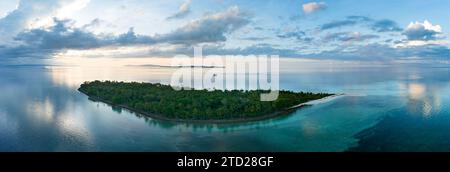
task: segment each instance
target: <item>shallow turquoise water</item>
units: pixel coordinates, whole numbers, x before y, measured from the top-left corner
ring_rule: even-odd
[[[113,108],[105,104],[91,101],[84,95],[76,91],[78,85],[84,81],[99,79],[154,82],[167,82],[170,73],[170,69],[146,68],[83,69],[76,67],[28,66],[1,66],[0,74],[0,151],[344,151],[349,149],[356,151],[450,151],[450,107],[450,68],[400,68],[396,67],[380,68],[315,69],[281,73],[281,88],[298,91],[344,93],[348,95],[332,101],[300,109],[290,115],[264,121],[240,124],[212,125],[175,123],[158,121],[140,116],[124,110]]]

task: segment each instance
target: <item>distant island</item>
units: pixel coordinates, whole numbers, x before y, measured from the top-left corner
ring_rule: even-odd
[[[177,91],[168,85],[132,82],[97,81],[83,83],[78,90],[88,96],[91,100],[103,102],[111,105],[121,107],[153,118],[172,121],[185,122],[208,122],[212,123],[235,122],[252,121],[265,119],[277,116],[291,112],[296,108],[300,107],[304,103],[334,95],[323,93],[312,93],[285,91],[280,91],[279,97],[276,101],[268,102],[260,101],[260,94],[270,92],[266,90],[261,90],[243,91],[239,90],[227,91],[217,90],[213,91],[203,90],[183,90]]]
[[[178,65],[174,66],[170,65],[160,65],[150,64],[146,64],[144,65],[128,65],[126,66],[133,67],[150,67],[167,68],[226,68],[223,66],[214,66],[198,65]]]

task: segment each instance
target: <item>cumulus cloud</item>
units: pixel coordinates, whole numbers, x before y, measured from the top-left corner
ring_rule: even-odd
[[[88,30],[102,22],[98,19],[94,19],[92,22],[80,27],[76,27],[74,21],[68,19],[62,20],[53,17],[53,24],[49,26],[36,28],[26,29],[18,33],[13,40],[17,43],[16,45],[0,46],[0,54],[11,56],[29,56],[51,54],[61,50],[72,49],[92,49],[106,47],[129,46],[138,46],[142,45],[151,46],[162,44],[167,44],[174,45],[181,44],[187,46],[191,46],[202,43],[218,43],[226,40],[227,35],[246,25],[250,22],[250,15],[240,11],[238,7],[232,7],[225,11],[212,14],[206,15],[199,19],[195,20],[180,28],[166,34],[150,36],[136,34],[133,28],[130,28],[128,32],[119,35],[105,34],[96,34]]]
[[[303,4],[303,12],[307,14],[309,14],[317,11],[326,9],[327,7],[326,3],[324,2],[313,2],[309,3]]]
[[[53,25],[49,26],[30,29],[26,27],[27,22],[32,21],[38,12],[45,11],[45,7],[53,5],[51,0],[40,0],[32,1],[22,0],[19,5],[18,9],[14,11],[4,18],[0,20],[0,30],[6,32],[13,37],[15,42],[43,49],[70,49],[97,48],[103,46],[121,45],[154,44],[160,43],[183,44],[187,44],[212,43],[226,41],[227,35],[232,33],[248,24],[252,18],[249,14],[242,11],[236,6],[231,7],[225,11],[209,14],[188,23],[186,25],[166,34],[151,36],[137,35],[132,27],[128,32],[118,36],[104,35],[97,35],[87,30],[101,23],[101,19],[95,19],[90,23],[78,28],[74,26],[74,21],[68,20],[60,20],[53,17]],[[71,5],[74,1],[59,1],[55,0],[56,4],[64,2]],[[56,11],[63,5],[55,5],[51,11]],[[29,12],[35,10],[36,12]],[[12,19],[18,19],[13,21]]]
[[[70,28],[70,20],[58,20],[54,19],[55,25],[49,28],[45,29],[34,29],[18,34],[15,38],[16,41],[20,41],[26,45],[43,49],[55,49],[72,48],[76,49],[83,48],[96,47],[100,46],[101,42],[96,36],[91,33],[75,28]]]
[[[341,20],[331,22],[320,26],[320,31],[349,26],[363,26],[374,34],[355,32],[341,32],[318,35],[312,39],[307,30],[296,30],[288,32],[278,32],[274,29],[277,38],[301,41],[307,41],[314,46],[313,50],[293,44],[279,46],[268,44],[258,44],[250,45],[239,48],[226,48],[225,43],[231,34],[244,27],[248,26],[253,16],[235,6],[220,12],[207,14],[167,33],[150,36],[137,34],[132,27],[127,32],[117,35],[97,33],[91,31],[103,22],[99,19],[92,20],[92,22],[76,28],[74,21],[51,18],[63,7],[73,3],[78,0],[21,0],[17,9],[11,12],[0,20],[0,30],[1,36],[9,35],[16,44],[0,44],[0,54],[2,54],[2,61],[6,57],[46,57],[50,54],[69,49],[81,50],[108,47],[125,47],[130,46],[151,47],[147,55],[170,56],[181,53],[186,54],[193,53],[193,46],[204,45],[204,55],[249,55],[276,54],[282,57],[301,57],[339,59],[369,60],[392,59],[415,56],[427,58],[439,58],[450,56],[450,44],[444,45],[440,42],[444,36],[442,29],[439,25],[434,25],[427,21],[411,23],[403,32],[396,22],[387,19],[378,20],[363,16],[349,16]],[[394,32],[403,33],[409,40],[402,40],[410,44],[414,41],[423,41],[413,46],[395,47],[397,39],[384,42],[388,38],[377,36],[378,32]],[[51,24],[40,27],[29,27],[30,23],[50,17]],[[264,41],[273,37],[247,37],[236,38],[241,40]],[[190,0],[180,7],[179,13],[189,11]],[[322,8],[308,6],[305,13],[311,13]],[[253,26],[255,30],[263,30],[263,28]],[[347,42],[357,42],[354,44],[343,44]],[[377,45],[374,40],[382,40]],[[79,2],[87,2],[87,0],[82,0]]]
[[[440,39],[445,37],[443,33],[442,34],[442,29],[440,25],[434,25],[428,21],[426,19],[423,23],[419,22],[411,22],[407,27],[403,33],[408,39],[409,40],[421,40],[423,41]]]
[[[178,19],[186,17],[191,11],[190,8],[190,6],[192,2],[192,0],[188,0],[186,1],[179,7],[179,11],[171,16],[167,17],[167,20]]]
[[[15,40],[20,42],[29,47],[42,49],[47,50],[74,49],[89,49],[102,47],[106,46],[129,45],[154,44],[155,42],[150,36],[137,35],[132,27],[127,33],[122,34],[118,36],[104,35],[96,35],[82,28],[77,28],[73,26],[73,21],[69,20],[61,20],[54,18],[54,25],[48,28],[40,28],[28,30],[20,33],[15,37]]]
[[[167,42],[177,44],[192,44],[214,42],[221,42],[226,41],[226,35],[231,33],[245,26],[250,23],[251,17],[249,14],[242,11],[236,6],[233,6],[223,12],[220,12],[203,16],[202,18],[192,21],[182,27],[177,29],[170,33],[158,36],[157,40],[161,42]]]
[[[130,28],[128,32],[120,35],[115,39],[114,43],[118,43],[120,45],[145,45],[158,43],[152,37],[144,35],[139,35],[134,32],[134,28]]]
[[[86,1],[84,0],[20,0],[17,8],[9,13],[4,17],[0,19],[0,38],[4,44],[5,43],[11,40],[13,36],[25,29],[27,29],[33,22],[44,19],[50,17],[54,15],[62,8],[67,5],[71,5],[79,1]]]

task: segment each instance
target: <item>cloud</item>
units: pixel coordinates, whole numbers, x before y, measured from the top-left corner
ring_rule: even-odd
[[[292,31],[294,32],[289,32],[281,34],[278,34],[277,37],[282,38],[292,38],[301,39],[307,34],[303,31]]]
[[[18,5],[16,9],[9,13],[4,17],[0,19],[0,39],[4,43],[11,41],[12,37],[23,30],[28,28],[30,24],[39,20],[42,20],[56,14],[60,9],[67,5],[71,5],[79,1],[86,1],[84,0],[20,0]]]
[[[179,7],[179,11],[171,16],[167,17],[167,20],[178,19],[184,18],[185,17],[191,12],[190,7],[190,6],[192,2],[192,0],[187,0]]]
[[[323,24],[320,28],[320,30],[326,30],[331,29],[338,28],[346,26],[352,26],[357,24],[357,22],[353,20],[344,20],[340,21],[334,21],[329,23]]]
[[[31,29],[26,29],[14,36],[14,41],[19,45],[6,45],[0,46],[0,53],[5,54],[11,57],[16,56],[44,56],[50,54],[55,53],[61,50],[72,49],[80,50],[106,47],[137,46],[143,45],[148,46],[153,46],[163,44],[175,45],[180,44],[187,46],[191,46],[203,43],[217,43],[225,41],[227,35],[248,24],[250,21],[251,16],[240,11],[238,7],[232,7],[225,11],[212,14],[206,15],[199,19],[195,20],[180,28],[166,34],[152,36],[140,35],[135,33],[133,28],[130,28],[128,32],[116,36],[109,34],[96,34],[88,30],[102,22],[98,19],[95,19],[90,23],[80,27],[76,27],[74,21],[68,19],[62,20],[53,17],[53,25]]]
[[[78,11],[85,8],[90,2],[90,0],[76,0],[63,6],[58,10],[57,15],[60,18],[65,18],[69,17],[69,16],[74,14]]]
[[[339,32],[337,33],[329,34],[322,40],[327,41],[333,41],[352,42],[358,42],[367,41],[367,40],[379,38],[379,36],[377,35],[367,34],[363,34],[359,32]]]
[[[424,40],[422,41],[441,39],[445,37],[446,36],[442,33],[442,29],[440,25],[434,25],[429,22],[430,21],[425,20],[423,23],[419,22],[411,22],[407,27],[403,33],[407,38],[409,40]]]
[[[240,40],[255,41],[262,41],[270,39],[270,37],[242,37],[244,38],[239,38]]]
[[[250,23],[251,17],[248,13],[242,12],[237,6],[233,6],[223,12],[220,12],[203,16],[202,18],[192,21],[182,27],[175,30],[170,33],[158,36],[157,40],[160,42],[166,42],[176,44],[194,44],[201,43],[222,42],[227,40],[226,35],[231,33],[245,26]]]
[[[374,21],[373,19],[366,16],[352,15],[353,16],[348,16],[346,17],[348,21],[349,20],[363,22],[370,22]]]
[[[45,50],[66,49],[64,48],[77,49],[83,49],[94,48],[99,47],[105,44],[106,40],[100,39],[95,35],[89,32],[76,28],[71,28],[72,24],[70,20],[62,20],[54,19],[55,25],[45,29],[42,28],[34,29],[19,33],[15,38],[16,41],[19,41],[25,45]]]
[[[255,44],[250,46],[239,48],[225,48],[224,45],[216,45],[211,44],[202,46],[203,54],[204,56],[211,55],[233,55],[237,56],[240,55],[244,56],[251,55],[278,55],[281,57],[300,57],[301,55],[295,50],[291,49],[275,48],[275,45],[265,44]],[[177,47],[169,49],[161,50],[163,49],[154,49],[150,51],[148,55],[154,56],[167,57],[171,57],[175,55],[180,54],[193,55],[194,51],[194,47],[190,45],[178,45]]]
[[[245,55],[243,56],[252,55],[278,55],[281,57],[299,57],[300,54],[296,50],[290,49],[279,48],[275,48],[275,46],[264,44],[256,44],[254,45],[249,46],[242,48],[231,48],[215,47],[207,48],[205,52],[207,53],[205,54],[216,55]]]
[[[388,46],[382,44],[378,44],[374,43],[375,44],[370,44],[362,46],[339,46],[333,49],[310,54],[304,56],[308,58],[322,59],[326,59],[349,60],[356,60],[356,59],[364,61],[368,61],[373,60],[373,61],[386,59],[393,58],[393,59],[398,56],[393,54],[395,54],[395,49]]]
[[[376,21],[371,25],[371,29],[377,32],[399,32],[403,30],[404,29],[400,28],[396,22],[391,20],[385,19],[384,20],[380,20]]]
[[[303,12],[307,14],[309,14],[317,11],[326,9],[327,7],[326,3],[324,2],[313,2],[309,3],[303,4]]]
[[[250,55],[278,55],[281,57],[318,59],[343,60],[374,61],[386,61],[408,59],[412,58],[416,59],[433,60],[446,60],[450,55],[450,49],[448,46],[434,45],[428,45],[412,47],[397,48],[384,44],[372,43],[365,45],[354,45],[352,46],[342,45],[333,49],[312,53],[303,53],[295,49],[285,48],[280,48],[275,45],[265,44],[257,44],[240,48],[226,48],[222,45],[207,45],[203,46],[203,55],[241,55],[245,56]],[[148,52],[149,57],[150,56],[171,57],[178,54],[184,54],[192,56],[194,51],[193,46],[187,45],[180,45],[170,49],[162,49],[156,48]]]
[[[352,26],[361,25],[367,27],[372,30],[376,32],[399,32],[403,30],[404,29],[400,28],[396,22],[388,19],[377,20],[364,16],[348,16],[343,20],[334,21],[327,23],[326,23],[321,26],[320,25],[320,30],[326,30]]]
[[[305,32],[303,31],[294,31],[290,32],[282,33],[277,34],[278,39],[279,38],[286,39],[294,39],[298,41],[300,41],[309,42],[313,40],[313,38],[309,37],[307,37]]]
[[[69,20],[61,20],[54,18],[54,25],[48,28],[40,28],[28,30],[20,33],[15,37],[15,41],[19,41],[30,48],[37,48],[45,50],[77,49],[89,49],[102,47],[107,46],[132,45],[153,44],[156,42],[150,36],[137,35],[132,27],[127,33],[122,34],[118,36],[104,35],[102,36],[96,35],[82,28],[77,28],[73,26],[73,21]]]
[[[95,33],[90,30],[103,22],[99,19],[95,19],[91,22],[85,25],[78,27],[75,26],[75,21],[68,19],[62,20],[55,17],[50,20],[51,24],[36,28],[27,28],[24,24],[15,26],[16,34],[10,34],[11,40],[15,44],[6,44],[3,41],[0,45],[0,54],[4,57],[24,57],[39,56],[42,58],[62,50],[73,49],[79,50],[109,47],[134,46],[154,46],[162,44],[191,46],[204,43],[211,43],[215,44],[221,42],[226,41],[228,35],[250,23],[251,15],[241,11],[236,5],[224,11],[206,15],[166,34],[152,36],[140,35],[135,33],[133,28],[131,27],[128,32],[118,35],[99,33]],[[35,5],[44,8],[46,4],[25,3],[26,1],[20,1],[36,9]],[[26,21],[32,21],[32,18],[14,17]],[[12,19],[11,15],[5,19],[1,19],[0,22],[5,22]],[[0,28],[13,27],[10,25],[0,25]],[[26,9],[23,5],[19,5],[21,9]],[[54,11],[58,11],[56,6]]]
[[[412,47],[416,46],[433,45],[438,45],[449,46],[450,48],[450,41],[448,40],[442,39],[438,39],[440,40],[425,40],[427,41],[421,40],[402,40],[396,41],[394,46],[397,47]]]
[[[113,44],[126,45],[149,45],[157,43],[152,37],[143,35],[139,35],[134,32],[134,28],[130,28],[128,32],[120,35],[115,39]]]
[[[154,36],[136,34],[132,26],[127,32],[117,35],[97,33],[91,31],[103,22],[99,18],[85,25],[76,28],[74,21],[52,18],[60,9],[69,4],[73,4],[76,0],[21,0],[17,9],[13,11],[0,20],[0,32],[2,36],[8,35],[15,44],[0,44],[0,54],[2,54],[2,61],[6,57],[47,57],[53,53],[69,49],[82,50],[86,49],[128,47],[150,47],[148,51],[139,52],[144,55],[159,55],[165,57],[169,57],[175,54],[186,54],[193,53],[193,46],[204,45],[204,55],[255,55],[272,54],[284,57],[296,57],[363,60],[398,59],[409,57],[418,57],[434,59],[450,57],[450,44],[442,44],[444,35],[439,25],[434,25],[427,21],[411,23],[403,32],[396,22],[386,19],[378,20],[363,16],[349,16],[341,20],[330,22],[320,26],[320,30],[325,30],[350,26],[362,26],[367,28],[372,34],[357,32],[343,32],[331,33],[326,35],[319,32],[312,34],[321,34],[313,39],[308,30],[296,30],[288,32],[278,32],[274,30],[276,38],[312,42],[307,45],[314,48],[305,48],[298,44],[284,44],[280,46],[262,43],[236,48],[227,48],[225,41],[238,30],[250,25],[253,16],[235,6],[229,8],[224,11],[206,14],[199,18],[188,22],[183,26],[163,34],[158,34]],[[414,43],[414,46],[396,46],[392,44],[399,44],[395,38],[374,35],[381,32],[396,32],[403,33],[409,40],[403,40],[403,43]],[[50,17],[51,22],[41,27],[30,28],[29,24],[41,19]],[[239,40],[263,41],[273,37],[247,37],[235,38]],[[189,11],[189,5],[187,5],[179,11]],[[250,26],[256,30],[263,30],[263,28]],[[357,44],[345,44],[341,42],[356,42]],[[372,40],[382,40],[377,44]],[[392,40],[384,42],[387,38]]]
[[[363,16],[348,16],[343,20],[334,21],[327,23],[323,24],[320,28],[320,30],[325,30],[339,28],[347,26],[353,26],[359,24],[367,23],[369,22],[373,22],[373,19]]]
[[[97,18],[93,20],[89,23],[82,26],[82,28],[88,30],[88,29],[92,29],[100,26],[104,23],[106,23],[106,22],[98,18]]]
[[[307,58],[322,59],[347,60],[370,61],[380,61],[405,60],[412,59],[419,60],[448,60],[448,57],[450,57],[450,49],[448,46],[438,45],[426,45],[410,47],[405,47],[399,48],[390,46],[386,44],[374,43],[361,46],[339,46],[334,49],[311,54],[302,55]]]
[[[255,29],[253,30],[256,30],[261,31],[265,29],[263,28],[258,26],[253,28]]]

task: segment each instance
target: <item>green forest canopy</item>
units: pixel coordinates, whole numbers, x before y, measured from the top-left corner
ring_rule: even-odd
[[[299,104],[309,101],[324,98],[332,94],[318,93],[320,94],[286,91],[280,91],[279,97],[276,101],[268,102],[260,101],[260,94],[269,92],[262,90],[243,91],[239,90],[228,91],[216,90],[212,91],[204,90],[174,90],[170,85],[154,84],[150,83],[103,81],[95,81],[91,82],[86,82],[80,86],[79,90],[92,98],[116,105],[124,106],[138,111],[156,115],[166,118],[184,120],[220,120],[241,119],[258,117],[282,111]]]

